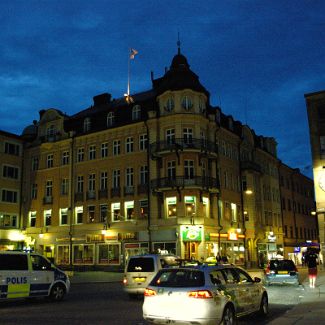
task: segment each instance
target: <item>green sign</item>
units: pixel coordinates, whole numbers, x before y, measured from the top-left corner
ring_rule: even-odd
[[[201,241],[202,239],[202,228],[194,227],[190,227],[192,228],[186,228],[182,230],[182,237],[183,241]]]

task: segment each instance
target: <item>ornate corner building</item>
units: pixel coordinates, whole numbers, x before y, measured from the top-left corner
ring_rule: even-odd
[[[280,162],[277,156],[275,139],[258,135],[248,126],[223,113],[220,108],[211,105],[209,93],[200,82],[198,77],[191,69],[185,56],[179,50],[173,59],[170,67],[161,78],[152,79],[152,88],[127,98],[113,99],[109,93],[93,97],[93,105],[69,117],[57,109],[42,110],[38,121],[25,128],[20,139],[24,146],[21,169],[21,182],[20,227],[23,238],[15,244],[39,251],[63,267],[116,269],[121,267],[129,256],[149,252],[174,253],[182,257],[203,260],[214,257],[219,253],[228,257],[229,262],[253,267],[276,255],[298,256],[292,247],[308,240],[316,242],[318,237],[316,219],[310,216],[313,205],[313,183],[297,171],[299,186],[285,190],[281,169],[290,174],[294,170]],[[282,200],[288,194],[293,209],[284,213]],[[293,223],[293,210],[299,202],[299,215]],[[296,199],[291,196],[298,190],[299,194]]]

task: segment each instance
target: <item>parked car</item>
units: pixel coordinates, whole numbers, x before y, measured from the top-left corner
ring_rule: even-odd
[[[265,270],[265,285],[278,284],[292,284],[299,285],[299,274],[297,268],[295,264],[292,260],[288,259],[271,259],[268,264]]]
[[[221,322],[224,324],[235,324],[237,317],[243,316],[251,313],[258,312],[265,316],[268,314],[268,296],[265,287],[261,284],[261,279],[257,278],[252,279],[250,275],[242,268],[231,265],[217,265],[211,266],[205,264],[192,267],[184,267],[161,269],[152,280],[144,292],[143,317],[147,322],[154,324],[170,324],[175,323],[205,325],[219,324]]]
[[[149,254],[140,255],[132,256],[127,261],[125,269],[123,282],[124,286],[124,290],[130,297],[134,297],[140,294],[143,295],[146,287],[150,282],[157,271],[165,267],[173,265],[178,265],[176,261],[179,257],[173,255]]]

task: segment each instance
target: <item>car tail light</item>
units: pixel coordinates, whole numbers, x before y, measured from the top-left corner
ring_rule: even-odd
[[[147,288],[146,287],[144,294],[144,296],[148,297],[152,296],[156,296],[157,294],[158,293],[154,290]]]
[[[128,283],[127,278],[124,278],[123,280],[123,284],[126,285]]]
[[[188,297],[192,298],[196,298],[205,299],[213,298],[213,297],[212,293],[208,290],[198,290],[196,291],[191,291],[187,293]]]

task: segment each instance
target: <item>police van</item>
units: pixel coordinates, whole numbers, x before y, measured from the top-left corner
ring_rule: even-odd
[[[15,298],[49,297],[53,301],[61,301],[69,291],[70,287],[70,281],[68,276],[61,270],[44,257],[38,254],[18,251],[0,251],[0,301]]]

